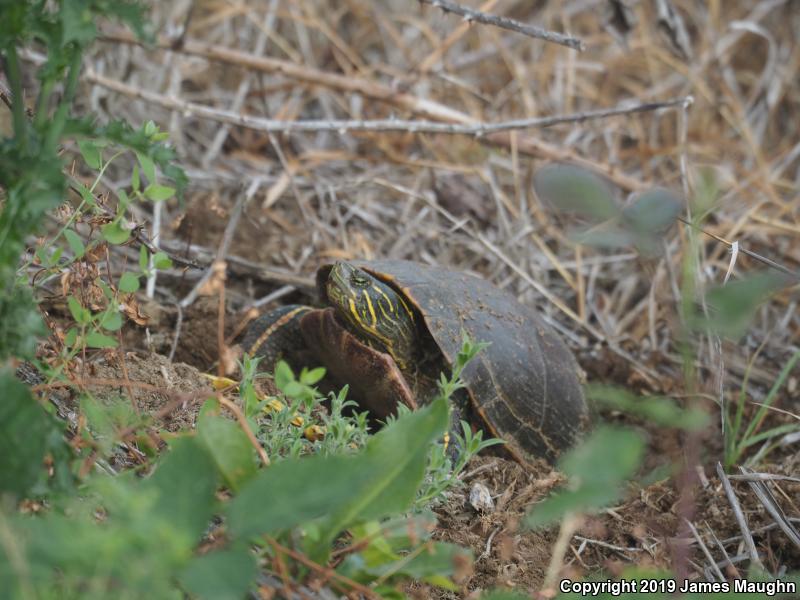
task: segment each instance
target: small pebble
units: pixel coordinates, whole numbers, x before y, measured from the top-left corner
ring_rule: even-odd
[[[469,502],[474,509],[479,512],[494,512],[494,504],[489,490],[483,483],[475,482],[470,489]]]

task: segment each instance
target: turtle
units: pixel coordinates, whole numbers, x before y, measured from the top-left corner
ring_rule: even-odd
[[[582,372],[570,350],[534,310],[520,303],[514,296],[479,277],[446,268],[409,261],[381,260],[338,261],[321,265],[317,272],[317,286],[323,308],[298,305],[283,306],[253,321],[241,342],[245,352],[264,358],[267,371],[283,356],[295,367],[322,364],[339,384],[348,383],[351,395],[379,420],[394,413],[399,402],[413,409],[432,400],[439,374],[450,369],[463,343],[462,333],[488,345],[461,372],[464,389],[455,404],[472,424],[505,441],[504,449],[515,459],[523,464],[542,458],[551,463],[578,441],[590,424],[590,411],[583,393]]]

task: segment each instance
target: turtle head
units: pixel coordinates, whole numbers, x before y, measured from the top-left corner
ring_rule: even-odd
[[[337,261],[332,267],[325,283],[325,288],[328,300],[348,325],[352,332],[369,345],[391,355],[401,370],[407,369],[413,361],[417,342],[417,329],[414,314],[405,299],[391,287],[365,271],[345,262]]]

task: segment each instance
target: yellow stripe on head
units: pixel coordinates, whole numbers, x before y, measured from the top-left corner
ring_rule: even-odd
[[[377,319],[372,302],[369,294],[367,290],[363,290],[362,294],[364,295],[364,300],[368,309],[372,319],[372,323],[371,324],[374,328],[377,324]]]
[[[326,284],[328,301],[336,308],[355,334],[367,343],[390,354],[402,369],[410,365],[416,352],[417,330],[414,313],[401,295],[391,287],[370,274],[347,263],[337,261],[331,269]]]

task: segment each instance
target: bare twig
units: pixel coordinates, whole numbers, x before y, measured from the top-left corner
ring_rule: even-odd
[[[694,524],[688,520],[686,522],[691,531],[691,532],[704,554],[714,572],[717,576],[719,581],[723,581],[726,579],[717,565],[708,548],[702,539]]]
[[[173,335],[173,339],[171,345],[168,360],[171,364],[173,360],[177,349],[178,342],[180,338],[183,319],[183,311],[179,303],[175,302],[177,313],[176,322]]]
[[[574,539],[581,541],[582,543],[595,545],[609,549],[620,553],[631,552],[641,552],[646,551],[642,548],[632,547],[622,547],[599,540],[588,538],[578,535],[573,535]]]
[[[405,93],[400,93],[390,85],[384,85],[367,79],[325,71],[270,57],[257,56],[222,46],[186,40],[179,51],[210,60],[271,73],[279,73],[285,76],[311,85],[331,88],[358,94],[367,98],[391,104],[433,120],[446,122],[474,124],[476,120],[469,115],[439,102]],[[533,136],[516,140],[519,153],[553,160],[569,161],[604,175],[625,190],[638,191],[646,187],[642,181],[624,174],[616,166],[587,159],[568,147],[557,147]],[[140,41],[127,32],[117,31],[105,34],[99,38],[107,41],[139,45]],[[479,139],[484,142],[497,147],[511,148],[511,140],[506,132],[498,132]],[[42,56],[27,50],[20,55],[27,60],[42,61]],[[159,40],[156,46],[166,49],[173,49],[169,40]]]
[[[717,461],[716,470],[732,509],[736,520],[738,524],[752,563],[763,570],[764,568],[759,556],[750,530],[740,504],[724,470],[720,462]]]
[[[766,482],[761,480],[747,482],[761,503],[790,540],[798,547],[800,547],[800,533],[789,520],[776,500]],[[757,475],[744,467],[740,467],[740,471],[745,475]]]
[[[254,53],[260,55],[264,53],[268,36],[267,33],[273,29],[278,0],[271,0],[264,19],[263,25],[255,43]],[[227,138],[230,128],[226,126],[221,128],[215,135],[201,162],[206,169],[217,155]],[[232,101],[232,109],[239,111],[243,105],[254,79],[253,74],[248,74],[239,84]],[[187,30],[182,30],[182,36],[185,36]]]
[[[313,292],[315,285],[313,278],[307,276],[297,275],[281,269],[266,266],[240,256],[229,254],[226,258],[227,267],[234,275],[254,278],[276,284],[293,286],[305,292]],[[195,244],[190,244],[185,249],[197,258],[191,262],[194,268],[208,269],[214,260],[215,252],[209,248]],[[161,248],[170,248],[173,254],[186,245],[177,240],[163,240]]]
[[[716,567],[724,566],[728,570],[729,574],[732,573],[734,577],[740,577],[739,572],[731,561],[730,555],[725,548],[724,544],[720,541],[713,530],[706,524],[709,533],[715,542],[720,551],[723,555],[724,559],[722,562],[724,564],[716,563]]]
[[[499,531],[501,531],[502,527],[498,527],[492,531],[487,540],[484,551],[475,559],[476,563],[490,556],[492,543],[494,538]]]
[[[269,133],[334,132],[344,135],[353,132],[402,132],[481,136],[497,133],[534,128],[542,128],[565,123],[576,123],[668,108],[682,107],[687,101],[683,98],[644,103],[624,103],[619,107],[554,116],[512,120],[495,123],[475,123],[465,124],[418,120],[385,119],[371,120],[308,120],[294,121],[270,119],[242,114],[235,111],[215,108],[148,91],[137,86],[129,85],[90,70],[84,75],[87,80],[122,94],[177,111],[187,118],[192,116]]]
[[[754,535],[764,533],[762,532],[770,531],[778,527],[777,523],[771,523],[755,529],[750,532]],[[742,540],[742,535],[737,535],[721,540],[720,543],[724,544],[728,544]],[[789,518],[789,522],[800,524],[800,518]]]
[[[419,2],[431,5],[444,11],[462,16],[468,22],[477,22],[513,31],[534,38],[566,46],[574,50],[583,51],[585,47],[584,43],[579,39],[571,36],[551,31],[532,25],[527,24],[508,18],[485,13],[445,0],[418,0]]]
[[[796,483],[800,483],[800,478],[776,474],[766,473],[747,472],[747,473],[740,475],[729,475],[728,478],[732,480],[741,480],[750,482],[757,481],[787,481]]]
[[[738,244],[738,251],[760,262],[791,277],[795,280],[800,280],[800,273],[792,270],[764,256],[752,251],[746,249],[740,244]],[[699,227],[695,225],[690,221],[682,217],[678,217],[678,220],[692,227],[715,240],[731,248],[734,246],[734,242],[731,242],[724,238],[705,229]]]

